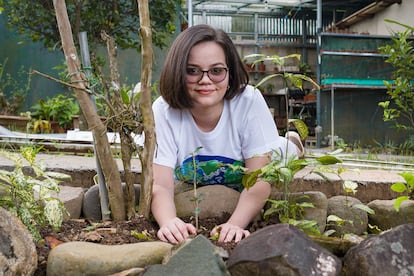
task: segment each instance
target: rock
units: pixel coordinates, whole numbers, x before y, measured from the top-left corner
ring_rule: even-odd
[[[82,204],[83,217],[94,220],[94,221],[98,221],[102,220],[102,216],[100,200],[99,193],[99,187],[98,185],[94,185],[88,189],[84,196],[83,205]],[[138,205],[140,196],[140,185],[138,184],[134,184],[135,192],[135,201],[136,205]],[[126,184],[122,183],[122,188],[124,193],[125,191]]]
[[[350,275],[355,276],[362,275],[366,276],[389,275],[414,275],[414,223],[399,226],[378,235],[373,236],[365,240],[358,245],[350,249],[344,258],[345,275]]]
[[[238,246],[234,249],[227,262],[227,266],[232,276],[257,275],[301,275],[305,276],[310,275],[341,275],[341,269],[342,265],[340,259],[328,251],[312,241],[309,237],[296,227],[288,224],[276,224],[264,228],[255,232],[240,242]]]
[[[57,275],[61,276],[63,271],[67,275],[108,275],[121,272],[133,268],[142,268],[149,265],[160,263],[164,257],[171,249],[172,245],[164,242],[143,242],[131,244],[117,245],[105,245],[86,242],[68,242],[60,245],[51,250],[49,254],[47,266],[47,276],[53,276]]]
[[[166,264],[160,265],[154,265],[148,268],[143,274],[145,276],[157,276],[161,275],[178,276],[194,276],[192,275],[203,276],[212,275],[217,276],[224,275],[229,276],[229,274],[222,259],[215,251],[215,247],[207,238],[202,235],[198,235],[194,239],[190,240],[179,247],[177,251],[172,255]]]
[[[395,211],[394,204],[395,200],[375,200],[368,203],[368,206],[375,211],[375,214],[369,214],[369,218],[370,224],[378,226],[381,230],[385,230],[404,224],[410,223],[414,223],[414,200],[407,200],[402,202],[399,212]]]
[[[336,231],[333,236],[342,236],[349,233],[360,235],[367,231],[368,223],[368,216],[367,212],[354,206],[358,204],[362,204],[360,200],[356,198],[349,196],[335,196],[328,199],[328,215],[335,215],[346,221],[345,223],[339,225],[332,222],[327,226],[327,229],[333,229]]]
[[[363,238],[359,236],[352,234],[346,234],[341,238],[337,237],[333,237],[321,235],[311,235],[309,236],[312,240],[338,257],[342,257],[346,254],[349,249],[358,244],[363,240]]]
[[[289,198],[297,203],[301,203],[305,202],[314,204],[314,208],[304,208],[303,219],[308,220],[313,220],[317,222],[320,233],[324,233],[326,225],[327,211],[328,201],[326,196],[322,192],[314,191],[308,191],[306,192],[289,193]],[[277,200],[283,199],[283,193],[277,192],[272,188],[272,193],[269,199],[279,199]]]
[[[84,197],[84,193],[83,188],[79,187],[64,186],[60,186],[60,192],[56,195],[54,195],[62,201],[65,207],[69,214],[69,216],[65,215],[64,219],[76,219],[80,218],[81,214],[82,206],[82,202]]]
[[[197,189],[198,194],[202,196],[202,199],[199,205],[200,211],[199,218],[204,219],[202,218],[221,217],[224,213],[228,213],[232,214],[237,204],[240,194],[240,193],[230,188],[226,187],[222,185],[210,185],[208,186],[204,186]],[[178,217],[189,217],[194,215],[195,206],[192,200],[194,191],[192,190],[176,194],[175,197],[176,212]]]
[[[5,209],[0,206],[0,275],[10,276],[17,275],[33,275],[37,268],[38,257],[35,244],[34,244],[31,233],[27,229],[20,219]]]

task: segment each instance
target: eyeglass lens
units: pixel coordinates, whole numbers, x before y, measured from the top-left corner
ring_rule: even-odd
[[[210,80],[214,82],[220,82],[224,80],[227,74],[228,69],[219,67],[217,68],[212,68],[208,70],[202,70],[195,68],[187,68],[186,80],[190,83],[196,83],[200,81],[201,81],[204,76],[205,72],[206,73]]]

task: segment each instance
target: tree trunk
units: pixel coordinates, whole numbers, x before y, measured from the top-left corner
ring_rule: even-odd
[[[138,213],[148,218],[150,213],[151,199],[152,195],[153,173],[152,167],[155,144],[155,140],[154,119],[152,111],[151,86],[152,62],[153,55],[152,44],[152,34],[150,24],[150,18],[149,13],[148,0],[137,0],[139,6],[140,28],[139,32],[141,37],[142,53],[141,76],[141,96],[140,109],[143,119],[143,124],[145,139],[144,146],[141,158],[142,168],[141,189]]]
[[[127,113],[128,107],[122,101],[121,96],[119,91],[120,83],[117,60],[117,51],[115,39],[103,31],[101,35],[103,40],[106,41],[109,59],[111,80],[116,85],[113,89],[114,94],[112,98],[115,106],[113,109],[114,113],[115,129],[120,135],[121,149],[121,155],[124,171],[124,177],[126,185],[124,196],[126,205],[126,214],[128,219],[132,218],[135,214],[135,200],[134,177],[131,168],[132,153],[134,153],[136,148],[135,142],[131,136],[130,130],[123,124],[127,121],[124,122],[122,114]]]
[[[64,0],[53,0],[58,25],[69,74],[71,78],[72,83],[77,85],[79,89],[74,88],[75,95],[78,100],[81,109],[92,132],[96,146],[96,153],[100,162],[105,179],[108,186],[109,202],[112,218],[117,221],[125,219],[125,209],[121,185],[121,179],[117,165],[112,155],[106,132],[106,128],[100,119],[86,90],[87,81],[81,72],[80,64],[74,44],[73,39],[72,32],[67,12],[66,4]]]

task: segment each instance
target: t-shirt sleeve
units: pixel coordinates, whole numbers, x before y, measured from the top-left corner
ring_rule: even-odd
[[[156,138],[156,147],[155,149],[153,163],[169,167],[174,168],[176,164],[177,150],[177,145],[174,138],[174,132],[172,127],[173,125],[172,121],[177,114],[171,111],[167,103],[160,97],[154,102],[152,107],[154,115],[155,128]]]
[[[246,106],[244,119],[242,123],[243,130],[241,133],[242,139],[242,146],[244,158],[249,158],[266,153],[278,148],[279,141],[281,138],[278,133],[276,125],[265,100],[260,92],[255,89],[251,94],[249,101],[243,104]]]

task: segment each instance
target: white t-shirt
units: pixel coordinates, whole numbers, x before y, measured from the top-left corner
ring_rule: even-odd
[[[234,170],[234,166],[244,166],[245,159],[277,150],[283,154],[286,150],[286,139],[279,136],[277,128],[266,103],[260,91],[248,85],[243,92],[230,100],[225,100],[222,115],[217,125],[212,131],[204,132],[198,128],[189,110],[180,110],[171,108],[161,96],[154,102],[153,107],[157,146],[154,158],[154,163],[174,168],[176,179],[193,183],[194,171],[193,165],[196,161],[197,177],[197,183],[202,185],[217,184],[223,184],[227,186],[238,186],[241,182],[242,175],[240,171]],[[293,144],[289,143],[288,154],[297,154]]]

